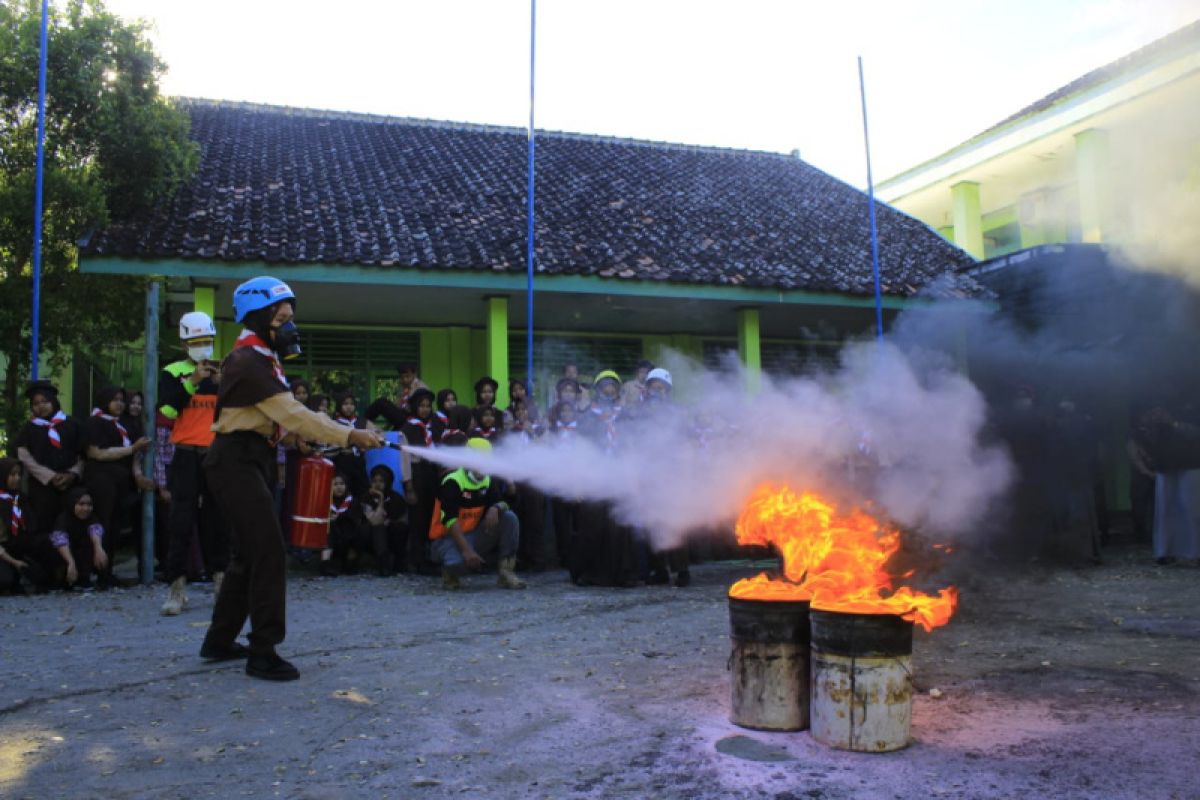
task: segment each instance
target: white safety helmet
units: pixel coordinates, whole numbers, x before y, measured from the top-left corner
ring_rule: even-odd
[[[672,378],[670,372],[662,368],[655,368],[648,373],[646,377],[646,382],[648,383],[653,380],[659,380],[663,382],[669,387],[673,387]]]
[[[181,341],[186,342],[193,339],[206,338],[216,338],[216,327],[208,314],[200,311],[193,311],[184,314],[181,318],[179,325],[179,337]]]
[[[216,331],[213,321],[205,312],[193,311],[185,314],[180,318],[179,334],[190,359],[197,363],[210,360],[213,356]]]

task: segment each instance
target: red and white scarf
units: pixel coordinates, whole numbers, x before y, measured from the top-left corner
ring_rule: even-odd
[[[56,448],[61,449],[62,445],[61,438],[56,428],[68,419],[66,415],[61,409],[48,420],[38,417],[34,417],[31,422],[36,426],[49,428],[48,437],[51,445]]]
[[[20,536],[24,531],[24,524],[23,513],[20,505],[19,496],[10,494],[6,492],[0,492],[0,501],[11,501],[11,507],[10,530],[12,536]]]
[[[114,425],[121,436],[123,447],[129,447],[131,443],[127,429],[120,423],[118,418],[105,413],[100,408],[93,408],[91,415],[93,417],[98,417],[110,422]]]
[[[439,441],[446,441],[450,437],[465,433],[461,430],[456,428],[447,428],[443,430]]]
[[[331,513],[335,518],[340,516],[350,509],[353,498],[351,495],[347,495],[340,504],[334,505],[332,502],[330,508]]]
[[[343,416],[339,414],[335,419],[336,422],[353,428],[357,426],[358,419],[357,415],[349,418]]]
[[[408,419],[408,423],[414,425],[418,426],[423,430],[424,434],[425,446],[430,447],[433,445],[433,438],[431,429],[428,423],[416,417],[412,417]]]
[[[444,425],[448,425],[449,423],[448,415],[439,410],[434,412],[437,417]]]
[[[494,426],[488,428],[476,427],[472,433],[472,436],[479,437],[489,440],[493,439],[496,434],[497,430]]]
[[[557,420],[554,424],[554,429],[555,433],[573,435],[576,431],[578,423],[577,420],[567,423]]]
[[[235,343],[234,347],[252,347],[255,351],[271,360],[275,377],[286,388],[290,388],[277,355],[267,342],[249,329],[243,329]]]

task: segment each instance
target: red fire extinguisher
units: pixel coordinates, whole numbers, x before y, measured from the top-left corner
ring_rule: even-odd
[[[290,537],[292,545],[301,548],[322,550],[328,546],[330,508],[332,500],[332,486],[335,470],[333,462],[315,453],[301,460],[296,471],[296,483],[291,510]]]

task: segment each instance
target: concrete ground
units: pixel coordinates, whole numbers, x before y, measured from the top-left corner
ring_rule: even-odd
[[[729,724],[728,623],[725,592],[730,582],[752,571],[744,564],[702,564],[692,588],[584,589],[570,586],[559,572],[536,576],[526,592],[498,591],[489,577],[475,577],[466,591],[448,596],[429,578],[293,578],[289,587],[289,636],[282,649],[303,671],[298,683],[274,684],[248,679],[239,664],[206,665],[196,656],[212,604],[210,587],[194,587],[191,608],[176,619],[158,616],[164,587],[0,599],[0,798],[43,798],[531,798],[1200,798],[1200,568],[1156,566],[1133,546],[1109,553],[1107,565],[1076,570],[1029,566],[1018,572],[976,568],[962,584],[962,609],[948,627],[915,638],[914,744],[900,753],[867,755],[828,750],[804,733],[766,735]]]

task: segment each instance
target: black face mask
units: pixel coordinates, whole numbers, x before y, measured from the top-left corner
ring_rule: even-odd
[[[290,320],[274,329],[274,341],[273,348],[281,360],[285,361],[295,359],[301,355],[300,336],[297,326]]]

